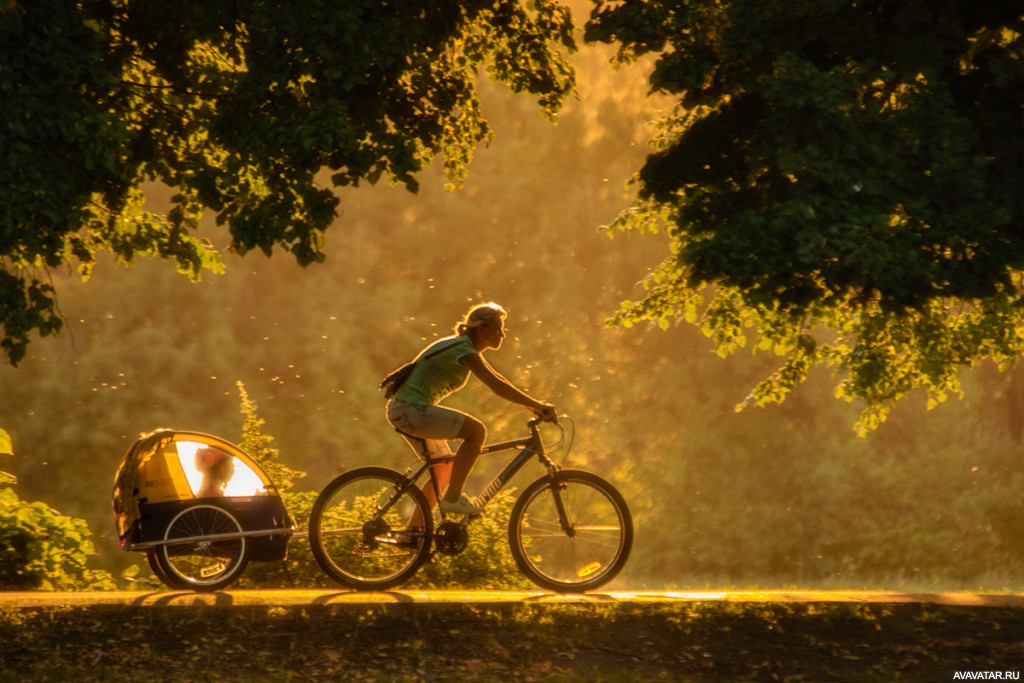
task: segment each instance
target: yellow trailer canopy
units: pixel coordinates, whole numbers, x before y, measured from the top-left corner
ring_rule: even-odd
[[[129,448],[117,471],[113,493],[113,508],[119,537],[123,544],[139,514],[139,504],[192,500],[199,497],[219,497],[223,498],[265,496],[278,496],[276,488],[259,465],[250,456],[233,444],[217,437],[203,433],[161,429],[144,435]]]

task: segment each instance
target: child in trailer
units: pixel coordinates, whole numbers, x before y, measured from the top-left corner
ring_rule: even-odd
[[[224,488],[234,475],[234,460],[230,455],[212,447],[204,447],[196,451],[195,460],[196,469],[203,475],[199,490],[195,493],[197,497],[221,497],[225,495]]]

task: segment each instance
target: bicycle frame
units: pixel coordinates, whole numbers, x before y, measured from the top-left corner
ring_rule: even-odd
[[[531,436],[485,445],[481,450],[481,456],[519,449],[520,451],[493,479],[490,483],[474,500],[474,504],[483,508],[496,494],[500,492],[528,461],[536,455],[552,475],[560,469],[546,454],[539,430],[540,420],[532,419],[528,424],[531,431]],[[428,471],[437,501],[442,497],[433,468],[437,465],[450,462],[454,459],[454,454],[437,458],[429,458],[414,474],[407,473],[408,486],[402,488],[398,493],[404,492],[408,487],[416,484],[423,474]],[[444,511],[438,506],[442,519],[447,519]],[[389,503],[382,512],[391,507]]]
[[[535,456],[547,467],[550,473],[554,474],[558,470],[558,466],[547,456],[537,426],[531,425],[532,435],[528,437],[498,443],[483,447],[481,451],[481,455],[496,453],[516,449],[522,449],[494,478],[488,486],[474,499],[474,504],[483,508],[495,495],[503,489],[528,460]]]

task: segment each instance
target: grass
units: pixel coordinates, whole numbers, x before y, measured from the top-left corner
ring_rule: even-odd
[[[0,681],[133,681],[154,678],[179,681],[440,680],[646,681],[650,680],[951,681],[957,671],[1020,671],[1024,662],[1024,608],[947,606],[924,604],[778,603],[697,602],[647,605],[612,604],[504,605],[433,604],[343,605],[292,607],[205,607],[100,605],[91,607],[11,610],[0,615]]]

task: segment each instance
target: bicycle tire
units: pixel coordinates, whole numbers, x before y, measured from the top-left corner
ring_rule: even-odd
[[[429,557],[432,537],[432,519],[428,502],[418,487],[411,486],[395,498],[399,491],[409,480],[391,469],[376,467],[363,467],[342,474],[327,485],[318,496],[311,511],[309,526],[309,537],[312,554],[323,571],[332,579],[343,586],[357,590],[384,590],[408,580]],[[411,530],[406,526],[417,510],[425,523],[421,529]]]
[[[146,557],[148,565],[156,578],[169,587],[174,588],[178,588],[177,584],[167,575],[159,564],[157,550],[146,551]]]
[[[585,592],[602,586],[616,576],[629,558],[633,539],[632,517],[624,499],[614,486],[597,475],[579,470],[564,470],[554,475],[548,475],[533,482],[522,493],[514,505],[509,522],[509,540],[511,552],[518,567],[530,580],[539,586],[559,593]],[[556,496],[562,500],[571,528],[565,531],[560,524]]]
[[[160,546],[154,553],[156,562],[155,574],[170,588],[208,592],[219,590],[227,586],[239,577],[249,561],[249,545],[244,537],[219,539],[214,538],[200,540],[183,544],[168,543]],[[175,515],[165,529],[164,541],[190,537],[216,536],[222,534],[241,534],[243,530],[237,519],[227,509],[211,504],[200,504],[185,509]]]

